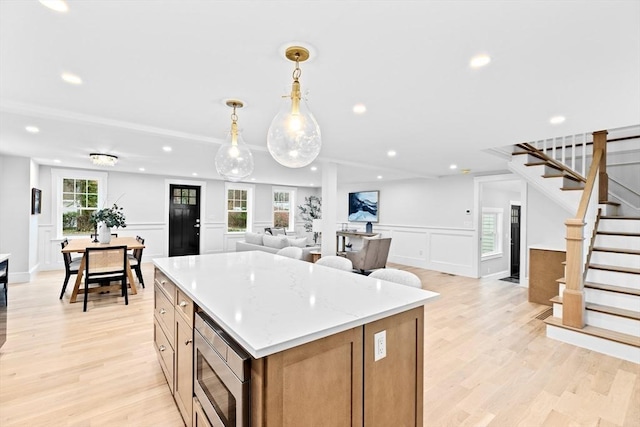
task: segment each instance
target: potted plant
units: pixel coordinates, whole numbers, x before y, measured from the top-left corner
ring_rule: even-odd
[[[126,227],[126,219],[123,213],[123,208],[114,203],[112,207],[100,209],[92,213],[91,218],[91,222],[94,226],[96,230],[96,238],[99,243],[110,243],[111,237],[111,228]]]
[[[304,222],[304,227],[305,231],[309,232],[313,232],[313,219],[321,219],[321,209],[322,199],[319,197],[313,195],[311,196],[305,197],[305,200],[303,204],[298,206],[301,218]],[[314,232],[314,243],[317,242],[318,234],[317,232]]]

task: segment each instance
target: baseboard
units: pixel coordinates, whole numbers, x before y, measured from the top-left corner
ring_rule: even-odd
[[[508,270],[505,270],[500,272],[485,275],[480,278],[485,279],[501,279],[509,276],[510,275]]]

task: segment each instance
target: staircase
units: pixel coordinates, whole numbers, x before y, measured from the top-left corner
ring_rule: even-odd
[[[548,337],[640,364],[640,217],[617,216],[618,203],[606,202],[598,204],[597,217],[584,220],[594,224],[592,239],[583,243],[588,251],[584,265],[584,326],[580,328],[563,324],[563,296],[566,281],[565,277],[559,279],[559,295],[553,298],[553,316],[546,319]],[[543,150],[529,144],[518,144],[514,150],[512,161],[509,167],[560,205],[573,215],[578,209],[587,180]]]

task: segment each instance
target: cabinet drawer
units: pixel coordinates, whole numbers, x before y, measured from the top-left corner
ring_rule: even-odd
[[[184,319],[188,322],[189,327],[193,328],[194,305],[192,300],[185,294],[179,289],[177,289],[176,296],[176,300],[175,304],[176,312],[181,314]]]
[[[155,268],[155,283],[156,287],[164,292],[169,301],[173,304],[176,288],[175,284],[163,273],[159,269]]]
[[[174,338],[174,330],[175,312],[173,304],[160,289],[156,288],[154,292],[154,315],[161,327],[162,327],[170,342],[173,342]]]
[[[166,336],[156,320],[154,323],[154,343],[161,367],[163,371],[172,394],[174,391],[174,350],[171,343]]]

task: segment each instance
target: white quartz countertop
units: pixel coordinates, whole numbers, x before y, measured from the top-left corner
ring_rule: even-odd
[[[370,278],[365,276],[259,251],[239,252],[154,259],[154,264],[256,359],[331,335],[423,305],[428,299],[438,297],[437,293]]]
[[[10,257],[10,253],[6,253],[4,254],[0,254],[0,262],[2,262],[6,260]]]

